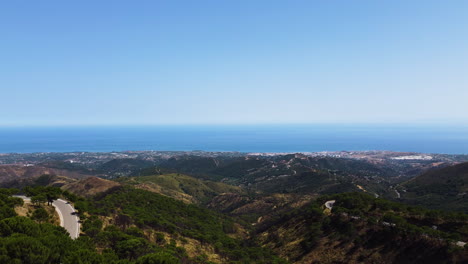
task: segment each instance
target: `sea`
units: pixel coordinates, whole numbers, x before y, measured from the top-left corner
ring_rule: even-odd
[[[455,154],[468,154],[468,126],[402,125],[355,125],[328,124],[324,125],[176,125],[154,126],[80,126],[58,127],[0,127],[0,153],[68,152],[103,152],[150,150],[159,151],[190,151],[194,150],[211,151],[264,152],[278,153],[293,152],[349,151],[383,150],[409,152]]]

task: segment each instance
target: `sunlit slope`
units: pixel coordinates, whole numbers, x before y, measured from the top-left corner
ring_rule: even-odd
[[[192,203],[204,203],[209,201],[214,197],[220,194],[227,193],[241,193],[245,192],[241,188],[223,183],[219,182],[207,181],[195,178],[184,174],[172,173],[172,174],[132,177],[123,177],[118,179],[119,183],[132,185],[137,188],[159,193],[182,201]]]

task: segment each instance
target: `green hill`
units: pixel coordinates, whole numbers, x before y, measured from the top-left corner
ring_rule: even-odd
[[[133,177],[120,177],[117,181],[123,184],[130,184],[137,188],[146,190],[158,193],[180,200],[191,203],[206,203],[216,196],[223,193],[241,193],[245,192],[241,188],[219,182],[207,181],[199,179],[186,175],[175,173],[170,174]]]
[[[154,166],[154,162],[149,161],[140,159],[123,158],[119,159],[114,159],[100,165],[96,170],[98,172],[110,175],[113,177],[118,176],[126,176],[131,174],[136,171],[153,166]]]
[[[93,198],[77,203],[78,208],[83,212],[92,216],[87,218],[83,225],[83,230],[86,235],[92,238],[97,248],[108,248],[118,253],[120,249],[118,243],[125,243],[129,239],[125,234],[139,237],[141,245],[136,244],[127,249],[143,256],[149,252],[152,244],[163,248],[170,248],[177,252],[183,263],[284,263],[268,250],[257,246],[252,240],[238,238],[244,230],[240,225],[235,223],[232,218],[192,204],[187,204],[159,194],[127,186],[112,189]],[[117,238],[112,232],[122,232]],[[107,227],[103,224],[106,219]],[[125,252],[127,258],[129,253]]]
[[[468,212],[468,163],[462,163],[457,165],[446,167],[441,169],[433,170],[427,172],[406,182],[401,185],[406,191],[401,192],[403,201],[414,204],[416,204],[431,208],[443,210],[455,210]]]
[[[155,167],[144,169],[138,172],[137,175],[153,175],[159,173],[178,172],[206,180],[219,181],[244,188],[254,192],[258,191],[268,193],[302,193],[306,194],[317,193],[337,193],[345,191],[356,191],[360,189],[358,185],[370,192],[382,195],[388,192],[389,178],[397,173],[392,169],[383,165],[378,165],[362,160],[333,158],[327,157],[311,157],[300,154],[291,154],[270,157],[264,156],[224,157],[200,157],[188,155],[174,157],[162,162]]]

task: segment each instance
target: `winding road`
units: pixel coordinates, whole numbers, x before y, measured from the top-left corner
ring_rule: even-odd
[[[60,218],[60,226],[64,227],[70,235],[71,239],[78,239],[80,231],[80,226],[79,219],[77,215],[75,210],[70,203],[66,201],[61,199],[56,199],[52,204],[55,208]],[[24,196],[15,196],[23,199],[24,201],[29,202],[31,198]]]
[[[77,215],[75,210],[70,203],[66,201],[61,199],[58,199],[54,201],[52,205],[56,208],[57,213],[59,214],[60,220],[60,225],[66,229],[70,235],[71,239],[77,239],[79,235],[80,231],[80,226],[79,219]]]
[[[325,205],[325,207],[331,210],[332,209],[334,204],[336,201],[334,200],[328,200],[330,201],[326,201],[324,205]]]

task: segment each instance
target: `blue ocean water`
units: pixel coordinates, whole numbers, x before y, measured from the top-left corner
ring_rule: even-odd
[[[227,125],[223,126],[133,126],[125,127],[121,126],[97,127],[18,127],[0,128],[0,153],[63,152],[81,151],[100,152],[134,150],[175,150],[188,151],[193,150],[216,151],[264,152],[307,152],[348,150],[352,151],[365,150],[382,150],[456,154],[468,154],[468,126],[446,126],[442,127],[428,126],[422,126],[346,125],[250,125],[242,126]]]

